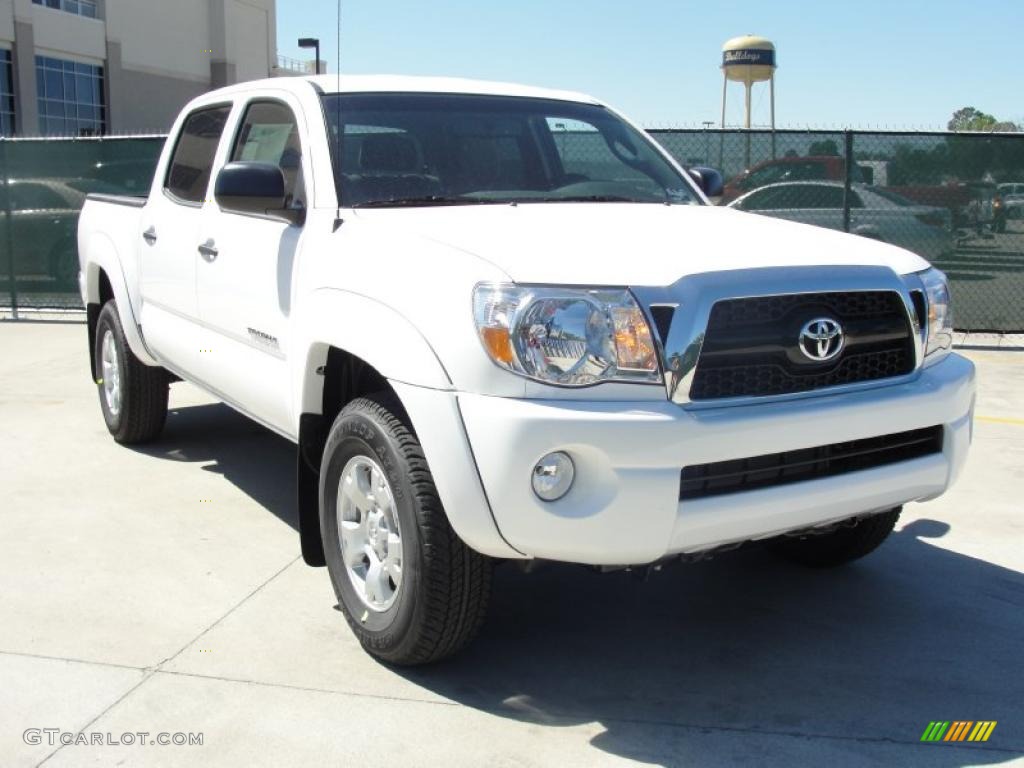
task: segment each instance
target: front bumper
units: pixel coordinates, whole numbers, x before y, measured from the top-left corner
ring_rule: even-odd
[[[668,401],[634,401],[523,400],[460,393],[456,398],[493,518],[504,541],[526,556],[591,564],[620,565],[649,563],[674,554],[696,551],[734,542],[767,537],[938,496],[948,488],[963,467],[971,437],[975,384],[974,364],[954,353],[908,382],[842,394],[814,396],[791,401],[716,408],[685,408]],[[769,488],[681,502],[679,498],[682,467],[793,450],[940,425],[945,426],[942,452],[878,468]],[[574,488],[558,502],[541,502],[532,492],[529,476],[538,459],[554,450],[568,451],[577,466]]]

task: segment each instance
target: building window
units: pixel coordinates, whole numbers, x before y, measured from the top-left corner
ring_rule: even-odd
[[[0,136],[14,136],[14,107],[13,84],[11,50],[0,50]]]
[[[97,7],[97,0],[33,0],[34,4],[71,13],[85,17],[92,18],[98,18]]]
[[[41,56],[36,56],[36,71],[40,124],[40,132],[45,135],[88,136],[104,134],[105,114],[103,99],[103,67]]]

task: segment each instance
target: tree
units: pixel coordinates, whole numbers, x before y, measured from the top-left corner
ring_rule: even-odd
[[[1021,128],[1011,121],[1000,121],[992,115],[983,112],[972,106],[968,106],[955,111],[947,125],[948,130],[957,132],[968,131],[993,132],[1018,132]]]

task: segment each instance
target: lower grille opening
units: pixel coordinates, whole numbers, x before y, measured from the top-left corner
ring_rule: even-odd
[[[786,452],[684,467],[679,498],[685,500],[752,490],[834,476],[874,468],[938,453],[942,450],[943,427],[937,426],[915,430]]]

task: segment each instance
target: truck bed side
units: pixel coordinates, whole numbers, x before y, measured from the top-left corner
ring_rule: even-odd
[[[157,364],[146,348],[139,327],[140,300],[137,259],[142,211],[146,204],[146,198],[125,196],[89,194],[80,217],[78,231],[78,243],[80,266],[80,287],[82,298],[91,318],[98,314],[98,309],[107,298],[102,287],[107,285],[117,304],[128,342],[135,355],[146,364]]]

